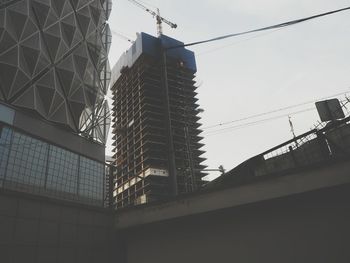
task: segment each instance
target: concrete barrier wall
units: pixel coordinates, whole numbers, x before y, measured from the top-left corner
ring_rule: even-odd
[[[223,210],[135,227],[125,230],[125,241],[127,245],[128,257],[128,263],[150,262],[154,263],[191,262],[211,263],[216,262],[261,263],[309,263],[350,262],[350,185],[345,185],[291,196]]]
[[[116,249],[114,243],[114,238],[111,232],[112,226],[112,215],[108,212],[87,207],[88,206],[75,206],[68,203],[51,201],[47,199],[39,199],[32,198],[28,195],[9,193],[7,194],[0,192],[0,263],[36,263],[38,262],[49,263],[53,262],[58,263],[77,263],[97,263],[112,262],[111,256],[112,250]],[[115,253],[113,262],[118,262]]]

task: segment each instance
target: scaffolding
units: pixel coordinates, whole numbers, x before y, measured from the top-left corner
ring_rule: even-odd
[[[195,72],[187,68],[182,61],[167,56],[166,70],[168,93],[164,90],[162,62],[154,56],[142,54],[131,67],[123,67],[120,76],[112,88],[114,100],[113,107],[114,158],[117,169],[115,173],[115,185],[114,194],[116,207],[118,208],[145,203],[166,198],[172,194],[170,158],[174,158],[178,194],[194,191],[202,186],[202,178],[206,174],[201,171],[207,167],[201,164],[206,159],[200,156],[205,152],[200,149],[203,147],[199,120],[200,120],[196,95]],[[169,150],[171,142],[173,147],[173,157]],[[167,117],[170,116],[170,124]]]

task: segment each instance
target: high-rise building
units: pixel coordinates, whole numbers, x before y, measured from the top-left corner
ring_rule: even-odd
[[[202,163],[205,159],[200,156],[205,152],[199,149],[204,145],[201,143],[199,117],[199,106],[197,102],[195,81],[196,65],[194,53],[184,48],[168,49],[163,57],[161,51],[173,46],[183,45],[183,43],[163,35],[159,39],[141,32],[130,49],[122,55],[112,72],[113,107],[114,156],[116,166],[114,195],[117,208],[144,203],[169,197],[170,195],[191,192],[201,187],[202,183],[203,171],[205,167]]]
[[[12,1],[6,0],[0,2],[0,187],[8,189],[99,205],[106,199],[104,147],[110,121],[108,117],[109,112],[105,97],[110,78],[109,63],[107,57],[111,40],[110,28],[106,22],[111,10],[111,0],[24,0]]]

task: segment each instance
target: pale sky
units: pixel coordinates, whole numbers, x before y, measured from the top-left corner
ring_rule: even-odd
[[[311,101],[339,93],[350,92],[350,11],[332,15],[283,29],[245,36],[189,48],[195,52],[198,70],[197,75],[199,104],[204,111],[201,115],[202,128],[301,103]],[[178,25],[178,29],[172,29],[163,24],[164,34],[186,43],[271,25],[349,6],[350,1],[341,0],[209,0],[149,0],[141,2],[152,8],[159,7],[162,16]],[[229,170],[247,159],[292,138],[287,116],[282,118],[253,125],[245,124],[314,107],[313,103],[296,108],[211,129],[204,129],[204,136],[206,164],[212,169],[222,165]],[[136,39],[136,32],[145,32],[156,36],[156,22],[152,16],[127,0],[113,0],[113,9],[109,22],[112,30],[122,33],[132,39]],[[317,113],[313,110],[291,116],[297,135],[307,131],[319,120]],[[116,62],[121,54],[130,47],[130,43],[114,35],[109,57],[112,67]],[[219,174],[214,172],[209,175],[211,179]],[[107,152],[112,148],[108,145]]]

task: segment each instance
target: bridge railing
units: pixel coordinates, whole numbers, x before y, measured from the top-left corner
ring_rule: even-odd
[[[293,169],[317,164],[332,159],[350,157],[350,124],[348,124],[349,118],[348,118],[332,123],[319,130],[315,129],[294,138],[263,153],[257,157],[260,161],[254,165],[254,176],[261,176],[276,173]]]
[[[350,123],[350,116],[340,121],[329,123],[324,127],[320,129],[314,129],[298,136],[245,161],[230,171],[211,182],[206,185],[210,188],[217,185],[227,186],[234,184],[248,183],[255,179],[267,176],[282,175],[301,169],[306,169],[313,166],[318,165],[334,160],[350,158]]]

